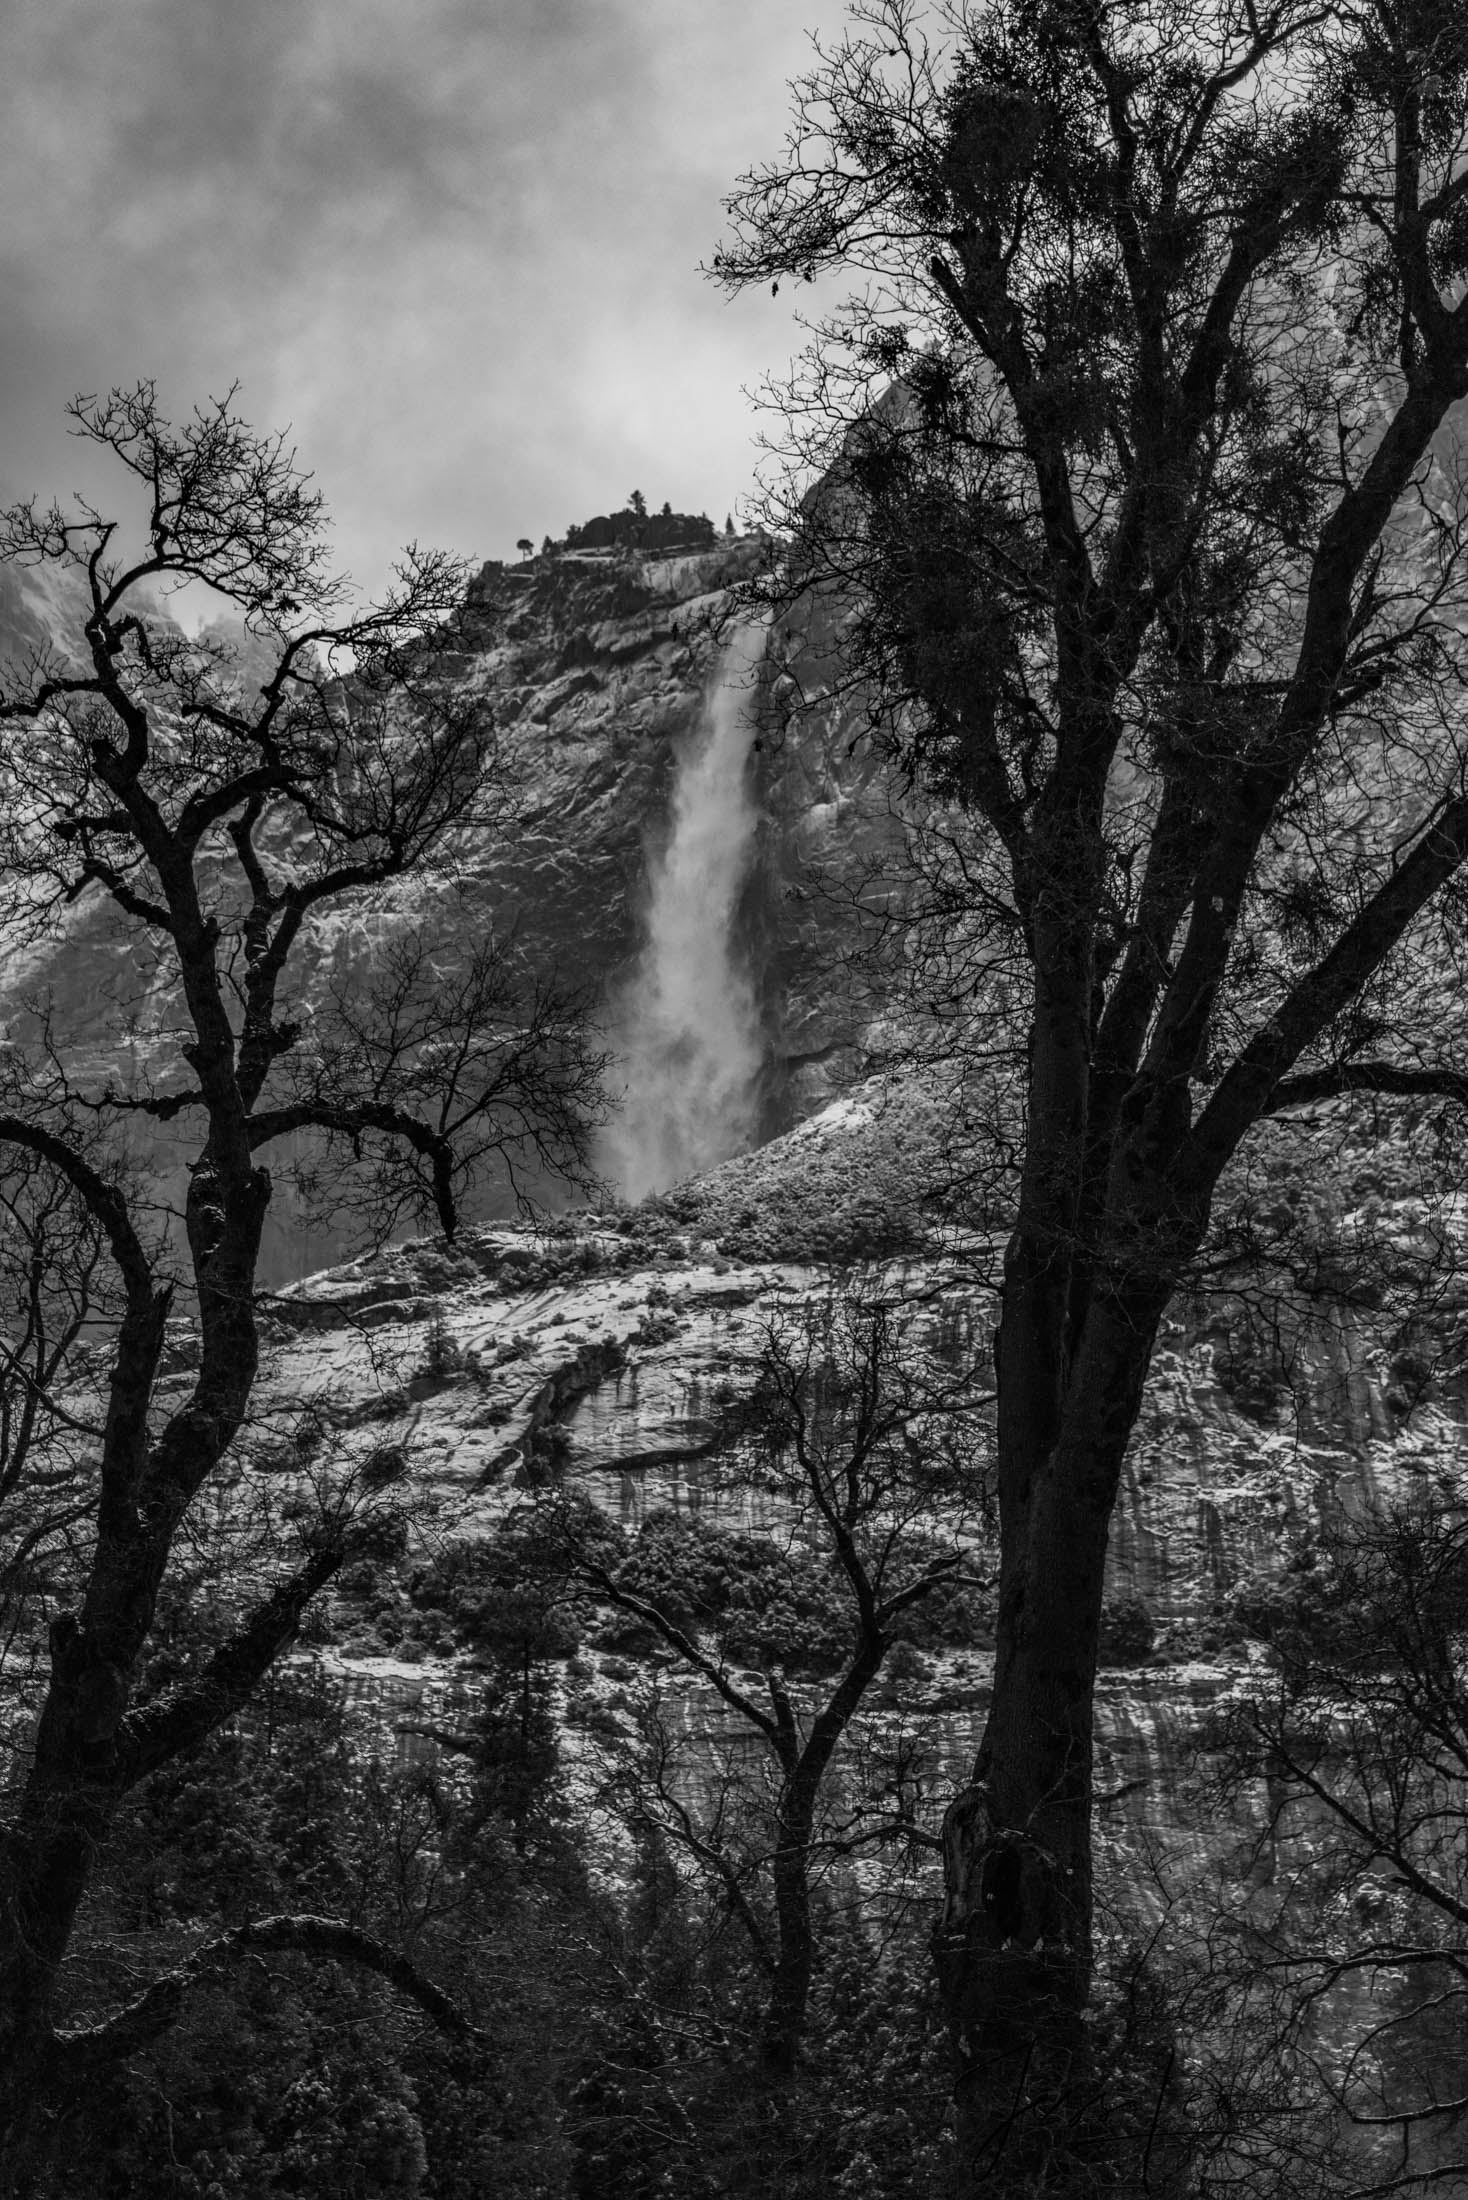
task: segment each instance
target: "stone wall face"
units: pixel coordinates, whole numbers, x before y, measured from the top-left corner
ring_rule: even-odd
[[[555,1237],[487,1224],[455,1247],[412,1244],[313,1276],[280,1302],[247,1475],[271,1476],[288,1500],[290,1428],[305,1408],[319,1413],[345,1458],[401,1443],[413,1499],[443,1540],[491,1533],[553,1462],[629,1530],[659,1508],[754,1531],[769,1524],[757,1486],[730,1473],[721,1448],[729,1409],[749,1392],[771,1306],[817,1299],[857,1247],[877,1276],[896,1206],[922,1193],[918,1156],[942,1144],[942,1097],[858,1092],[885,1004],[850,979],[851,893],[890,863],[903,829],[888,778],[820,637],[792,655],[776,632],[759,678],[758,846],[736,921],[768,1037],[759,1152],[725,1167],[633,1229],[628,1216],[580,1216]],[[1250,1610],[1288,1587],[1291,1559],[1324,1530],[1422,1491],[1457,1498],[1468,1472],[1461,1399],[1435,1391],[1405,1401],[1393,1391],[1380,1340],[1324,1300],[1292,1315],[1291,1364],[1244,1381],[1228,1320],[1179,1307],[1163,1329],[1114,1518],[1097,1739],[1100,1834],[1132,1892],[1225,1883],[1245,1897],[1274,1870],[1259,1798],[1240,1797],[1233,1814],[1204,1811],[1188,1784],[1206,1719],[1267,1660]],[[639,949],[650,861],[661,844],[678,755],[696,736],[731,614],[730,588],[749,573],[759,545],[739,542],[685,558],[566,557],[486,570],[472,588],[454,674],[501,730],[518,788],[501,834],[463,853],[462,921],[515,932],[536,970],[571,973],[600,997],[609,1026]],[[72,908],[62,938],[9,960],[0,994],[0,1022],[22,1023],[44,996],[98,1083],[130,1088],[147,1075],[175,1010],[167,987],[94,896]],[[902,1715],[923,1722],[934,1807],[966,1778],[986,1708],[991,1657],[981,1627],[972,1643],[934,1655],[903,1695]],[[413,1639],[362,1641],[334,1608],[322,1654],[384,1733],[413,1723],[455,1683],[451,1661]],[[971,1365],[987,1355],[997,1249],[947,1229],[910,1248],[890,1284],[928,1303]],[[383,938],[436,912],[411,883],[320,932],[305,1001],[338,957],[371,957]],[[1372,1164],[1380,1229],[1422,1234],[1405,1146],[1397,1184],[1374,1131],[1348,1165]],[[266,1278],[274,1284],[340,1259],[346,1240],[306,1234],[283,1200]],[[0,597],[13,639],[33,639],[51,607]],[[140,1158],[176,1194],[182,1159],[161,1136]],[[1343,1241],[1366,1197],[1348,1170],[1341,1178]]]
[[[462,644],[448,660],[460,687],[500,731],[510,785],[501,826],[462,845],[451,921],[458,928],[514,934],[536,972],[570,978],[594,996],[611,1037],[641,943],[651,866],[665,839],[676,759],[696,738],[734,613],[730,591],[757,563],[761,545],[746,537],[700,553],[638,560],[611,553],[536,559],[516,568],[486,567],[468,592]],[[897,838],[880,762],[857,744],[846,704],[824,695],[814,660],[800,660],[811,707],[790,715],[791,677],[760,667],[753,777],[760,819],[755,856],[735,915],[736,945],[758,993],[766,1045],[756,1116],[762,1137],[789,1126],[860,1073],[872,1002],[854,997],[842,971],[851,927],[840,884]],[[169,1057],[177,1007],[165,969],[118,924],[110,904],[95,892],[65,911],[60,934],[7,955],[0,1008],[14,1029],[43,1000],[95,1083],[134,1091],[153,1063]],[[444,917],[444,884],[410,880],[324,918],[301,950],[306,1010],[333,969],[369,967],[388,936]],[[33,576],[6,572],[0,599],[0,649],[21,653],[74,622],[76,607],[37,590]],[[286,1200],[279,1200],[269,1226],[269,1279],[276,1282],[343,1256],[347,1242],[329,1231],[311,1241]],[[139,1133],[144,1170],[179,1190],[185,1150],[164,1131]]]

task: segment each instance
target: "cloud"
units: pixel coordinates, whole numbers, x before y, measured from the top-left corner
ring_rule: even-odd
[[[803,19],[836,25],[838,1],[688,0],[414,0],[236,0],[218,10],[185,0],[20,0],[0,36],[0,180],[10,217],[0,252],[5,475],[24,489],[90,481],[82,455],[62,444],[61,406],[70,392],[153,374],[176,407],[241,379],[245,411],[262,427],[290,423],[336,514],[346,561],[366,580],[379,580],[393,545],[410,535],[492,555],[644,487],[649,495],[723,510],[751,472],[750,425],[737,390],[791,348],[785,308],[729,307],[695,272],[718,238],[719,198],[739,167],[776,149],[784,127],[783,80],[804,61]]]

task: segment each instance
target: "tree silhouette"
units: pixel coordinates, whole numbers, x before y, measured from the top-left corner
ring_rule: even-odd
[[[72,1516],[52,1575],[49,1647],[33,1726],[21,1729],[6,1789],[0,1911],[0,2191],[26,2189],[60,2092],[169,2017],[197,1969],[259,1949],[314,1950],[374,1966],[451,2028],[452,2000],[401,1956],[329,1918],[280,1917],[252,1922],[109,2013],[79,2001],[65,1962],[94,1867],[128,1791],[226,1722],[295,1638],[308,1603],[350,1555],[375,1549],[397,1499],[349,1441],[301,1461],[311,1500],[273,1509],[229,1595],[233,1622],[210,1652],[166,1686],[146,1680],[160,1598],[181,1563],[232,1532],[221,1490],[248,1450],[263,1348],[255,1282],[273,1183],[265,1158],[286,1139],[316,1138],[338,1199],[352,1183],[369,1226],[427,1214],[451,1237],[465,1193],[497,1154],[576,1168],[599,1073],[574,1002],[525,979],[509,950],[408,921],[365,982],[334,981],[313,1016],[303,1002],[304,967],[321,954],[321,921],[419,879],[440,900],[462,854],[508,827],[514,800],[491,722],[454,688],[436,653],[453,636],[468,574],[453,558],[409,549],[384,600],[354,612],[324,563],[320,500],[281,439],[251,432],[226,396],[174,427],[148,383],[70,407],[76,432],[115,456],[147,501],[140,545],[91,506],[17,505],[0,518],[0,558],[69,575],[81,595],[77,629],[7,673],[0,694],[7,800],[1,835],[10,947],[65,938],[76,905],[111,913],[110,949],[163,1003],[146,1073],[127,1091],[97,1063],[95,1048],[46,1010],[14,1017],[0,1070],[0,1192],[21,1228],[4,1280],[36,1314],[0,1356],[8,1516],[49,1535],[60,1498]],[[123,1163],[117,1133],[131,1124],[178,1126],[190,1155],[180,1244]],[[244,621],[245,643],[190,638],[156,613],[156,588],[194,582]],[[170,1318],[188,1314],[194,1333],[182,1386],[169,1389]]]
[[[758,2060],[762,2081],[777,2088],[791,2081],[804,2043],[818,1952],[816,1897],[823,1865],[889,1840],[925,1838],[898,1801],[892,1810],[837,1810],[830,1792],[854,1723],[892,1650],[915,1624],[938,1628],[941,1608],[961,1637],[987,1605],[990,1573],[984,1549],[989,1499],[972,1376],[937,1349],[921,1318],[867,1285],[770,1316],[750,1397],[729,1417],[727,1462],[707,1472],[736,1493],[758,1486],[779,1520],[769,1537],[698,1540],[672,1518],[651,1519],[630,1552],[606,1518],[557,1489],[540,1506],[549,1550],[600,1598],[645,1626],[678,1665],[681,1692],[697,1686],[742,1735],[723,1779],[688,1778],[655,1713],[646,1727],[647,1754],[624,1780],[633,1819],[660,1834],[723,1894],[746,1935],[763,1985]],[[748,1778],[750,1747],[763,1762],[767,1797]],[[729,1593],[742,1568],[750,1579],[744,1597]],[[758,1685],[737,1669],[758,1664]]]
[[[1463,716],[1465,578],[1453,406],[1468,392],[1467,26],[1459,10],[1388,0],[1369,8],[1000,0],[927,18],[910,0],[869,0],[798,86],[788,153],[740,183],[714,273],[734,287],[845,270],[861,282],[780,389],[793,469],[767,515],[784,539],[762,589],[789,625],[839,608],[848,674],[903,761],[949,809],[918,852],[942,893],[942,964],[1000,1145],[1018,1161],[995,1344],[1002,1558],[995,1690],[971,1779],[948,1813],[946,1914],[937,1944],[970,2190],[1039,2174],[1056,2097],[1085,2085],[1092,1904],[1092,1709],[1108,1524],[1161,1317],[1204,1251],[1222,1179],[1270,1117],[1367,1094],[1461,1102],[1468,1091],[1452,978],[1468,832]]]

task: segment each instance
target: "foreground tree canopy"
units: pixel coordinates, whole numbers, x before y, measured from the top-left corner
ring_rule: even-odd
[[[325,569],[319,500],[281,440],[253,434],[225,399],[174,428],[147,385],[71,408],[78,433],[116,455],[142,508],[141,542],[99,511],[23,505],[0,517],[0,558],[58,571],[77,605],[76,626],[0,687],[8,952],[59,935],[102,902],[121,1003],[145,1001],[140,1072],[126,1090],[98,1069],[88,1038],[43,1000],[13,1020],[0,1066],[0,1178],[7,1223],[3,1438],[6,1527],[32,1556],[51,1550],[71,1605],[53,1620],[38,1720],[7,1808],[0,1891],[0,2176],[21,2179],[53,2087],[97,2052],[168,2018],[183,1986],[163,1980],[131,2009],[58,2040],[55,1991],[81,1900],[124,1797],[145,1776],[199,1745],[240,1707],[297,1632],[307,1603],[353,1551],[370,1546],[392,1501],[382,1479],[326,1451],[315,1462],[316,1507],[262,1524],[232,1627],[186,1672],[140,1686],[170,1569],[210,1531],[199,1506],[247,1430],[260,1359],[257,1277],[273,1185],[267,1162],[286,1139],[317,1141],[307,1187],[375,1232],[424,1213],[452,1236],[464,1193],[495,1162],[577,1168],[600,1072],[575,1003],[530,980],[503,942],[464,946],[443,911],[461,865],[514,815],[510,780],[483,707],[458,695],[442,664],[467,577],[455,560],[410,550],[383,602],[355,612]],[[313,1948],[376,1966],[447,2025],[452,2005],[402,1961],[326,1918],[251,1922],[237,1946]],[[181,1218],[162,1214],[157,1185],[128,1170],[120,1133],[129,1124],[177,1126],[188,1173]],[[382,913],[384,936],[368,970],[333,968],[320,920],[353,906]],[[188,581],[244,625],[236,638],[190,637],[158,613],[157,592]],[[193,1378],[182,1396],[161,1397],[170,1313],[191,1316]],[[302,974],[326,970],[309,1005]]]
[[[742,181],[714,273],[730,286],[855,277],[857,296],[820,323],[792,382],[777,390],[793,467],[771,498],[787,551],[769,586],[790,626],[812,602],[844,604],[843,671],[908,764],[960,817],[925,853],[943,891],[947,969],[970,1054],[991,1059],[994,1121],[1020,1152],[995,1347],[1002,1558],[995,1687],[973,1777],[947,1816],[947,1913],[937,1940],[969,2183],[1049,2161],[1058,2100],[1084,2079],[1092,1907],[1090,1832],[1093,1694],[1108,1524],[1160,1319],[1205,1248],[1221,1182],[1268,1117],[1358,1094],[1465,1096],[1456,982],[1468,822],[1462,707],[1467,591],[1455,407],[1468,391],[1468,18],[1432,0],[1347,5],[1007,0],[933,8],[871,0],[800,85],[785,155]]]

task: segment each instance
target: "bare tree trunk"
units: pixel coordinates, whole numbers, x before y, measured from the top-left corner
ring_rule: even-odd
[[[953,2044],[960,2152],[969,2191],[978,2195],[1003,2163],[1020,2170],[1050,2149],[1061,2104],[1079,2100],[1086,2045],[1082,2017],[1091,1988],[1093,1699],[1110,1514],[1163,1303],[1154,1282],[1125,1299],[1099,1288],[1091,1304],[1070,1378],[1059,1436],[1047,1458],[1035,1464],[1021,1435],[1023,1482],[1003,1516],[994,1695],[971,1782],[950,1807],[944,1826],[946,1908],[934,1944],[941,1994]]]
[[[776,1958],[764,2020],[760,2049],[761,2067],[772,2082],[781,2086],[793,2075],[806,2030],[810,1990],[814,1971],[815,1946],[810,1904],[809,1863],[817,1782],[799,1772],[781,1788],[772,1871],[777,1925]]]

